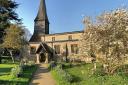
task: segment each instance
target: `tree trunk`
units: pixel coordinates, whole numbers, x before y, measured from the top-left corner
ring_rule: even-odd
[[[94,70],[96,70],[97,66],[95,61],[93,64],[94,64]]]
[[[15,63],[14,58],[12,52],[13,51],[9,51],[10,55],[12,59],[12,62]]]
[[[96,58],[93,58],[92,62],[93,64],[93,68],[95,71],[97,67],[96,62]]]
[[[68,61],[67,56],[67,55],[65,56],[66,60],[65,58],[67,64]]]

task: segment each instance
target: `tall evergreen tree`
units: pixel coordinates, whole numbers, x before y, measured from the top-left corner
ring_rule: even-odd
[[[3,39],[2,39],[5,34],[5,29],[10,25],[11,21],[18,21],[19,23],[20,19],[19,20],[18,15],[15,11],[15,10],[18,6],[18,5],[15,1],[9,0],[0,0],[0,43],[4,42],[3,41]]]

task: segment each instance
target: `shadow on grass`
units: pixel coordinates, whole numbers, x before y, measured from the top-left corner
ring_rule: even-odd
[[[65,69],[69,69],[70,68],[83,66],[88,65],[85,63],[62,63],[62,68]]]
[[[8,75],[10,73],[11,67],[9,68],[0,68],[0,76],[4,75]]]
[[[31,83],[33,84],[29,84],[32,85],[39,85],[41,83]]]
[[[72,74],[73,79],[72,83],[77,83],[81,81],[82,79],[80,77],[73,75]]]
[[[0,85],[28,85],[28,83],[27,82],[17,81],[6,81],[0,80]]]
[[[0,68],[0,73],[3,72],[10,72],[11,68],[11,67],[7,68]]]
[[[121,66],[116,70],[117,74],[121,76],[123,78],[128,79],[128,65],[123,65]]]
[[[29,85],[29,81],[30,82],[34,72],[35,72],[37,68],[36,65],[32,65],[34,66],[25,66],[27,67],[23,69],[23,73],[19,78],[19,79],[3,80],[1,78],[0,82],[0,85]],[[9,68],[0,68],[0,76],[5,75],[9,75],[12,67],[7,67]],[[22,80],[23,79],[25,80]],[[35,85],[36,85],[36,84],[35,83]]]

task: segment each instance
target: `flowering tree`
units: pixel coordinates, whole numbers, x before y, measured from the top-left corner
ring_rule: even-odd
[[[86,25],[86,29],[84,31],[83,35],[80,37],[82,37],[80,45],[80,54],[81,54],[85,57],[86,57],[90,58],[88,57],[92,58],[91,61],[92,59],[92,63],[94,63],[94,69],[96,69],[96,49],[97,35],[96,33],[97,29],[96,30],[95,25],[94,27],[91,21],[90,17],[86,17],[84,21],[84,22]]]
[[[86,19],[86,24],[87,28],[86,28],[84,33],[83,36],[83,40],[82,38],[83,45],[82,52],[87,54],[91,54],[95,55],[98,60],[99,61],[103,64],[105,69],[104,69],[106,73],[111,74],[113,74],[116,69],[121,65],[124,64],[125,60],[127,60],[128,54],[128,10],[126,9],[118,9],[110,12],[106,12],[97,17],[96,21],[95,23],[91,22],[88,22],[90,21]]]

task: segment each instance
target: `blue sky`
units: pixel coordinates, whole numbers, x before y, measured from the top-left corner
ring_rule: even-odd
[[[100,14],[105,11],[109,11],[120,7],[125,6],[127,7],[128,3],[128,0],[46,0],[47,12],[50,23],[50,33],[57,33],[61,32],[76,31],[83,30],[84,26],[82,22],[84,16],[89,16],[94,17]],[[30,30],[31,33],[33,33],[34,27],[34,20],[37,14],[40,0],[14,0],[20,4],[17,10],[16,10],[19,15],[19,17],[23,19],[23,25]]]

